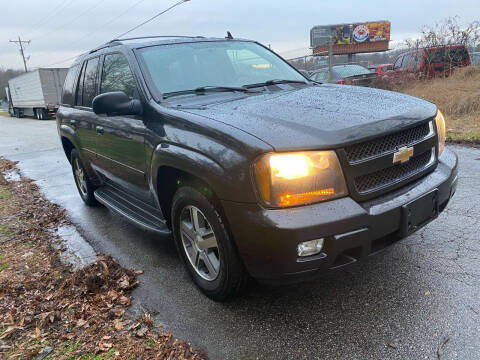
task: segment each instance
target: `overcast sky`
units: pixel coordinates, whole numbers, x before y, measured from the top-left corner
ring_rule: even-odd
[[[129,35],[136,36],[159,34],[224,36],[229,29],[235,37],[254,39],[266,44],[271,44],[272,48],[287,57],[299,56],[309,45],[309,31],[312,26],[325,24],[359,22],[375,20],[390,20],[392,24],[392,39],[397,42],[416,35],[423,24],[431,24],[450,16],[458,15],[463,24],[480,19],[480,0],[379,0],[347,1],[299,0],[292,1],[262,0],[190,0]],[[20,34],[24,40],[31,40],[25,51],[30,58],[28,62],[29,67],[45,66],[69,58],[109,40],[175,3],[178,0],[1,0],[0,5],[1,22],[0,27],[0,68],[19,68],[23,66],[17,45],[8,43],[8,39],[16,39]],[[70,65],[71,60],[55,65],[61,67]]]

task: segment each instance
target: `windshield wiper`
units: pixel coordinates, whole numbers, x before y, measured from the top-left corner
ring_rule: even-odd
[[[165,99],[176,96],[188,94],[202,94],[208,92],[222,92],[237,91],[247,93],[258,93],[261,91],[253,90],[249,89],[245,87],[241,87],[219,86],[205,86],[199,87],[194,89],[184,90],[166,93],[163,94],[163,98]]]
[[[294,80],[272,79],[274,80],[270,80],[260,83],[259,83],[244,85],[245,88],[251,88],[263,86],[273,85],[278,84],[295,83],[304,84],[308,84],[308,82],[306,81],[298,80]]]

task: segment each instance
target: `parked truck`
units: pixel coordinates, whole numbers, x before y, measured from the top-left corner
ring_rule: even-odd
[[[9,80],[8,85],[7,95],[9,102],[9,111],[10,115],[15,117],[32,116],[40,120],[48,119],[55,114],[59,106],[63,85],[68,69],[64,68],[43,68],[26,73]]]

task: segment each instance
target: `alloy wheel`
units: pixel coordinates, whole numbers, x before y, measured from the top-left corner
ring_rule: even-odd
[[[203,213],[195,206],[190,205],[185,207],[182,211],[180,217],[180,231],[182,243],[186,254],[189,261],[195,270],[197,274],[207,281],[214,281],[218,276],[220,268],[220,261],[219,250],[217,240],[213,229]]]
[[[80,163],[78,158],[76,158],[74,162],[74,172],[78,187],[83,197],[87,197],[88,193],[87,186],[86,175]]]

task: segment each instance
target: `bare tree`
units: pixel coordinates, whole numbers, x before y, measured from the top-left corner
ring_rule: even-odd
[[[20,70],[6,69],[0,68],[0,99],[5,99],[6,97],[5,89],[8,85],[8,81],[12,78],[17,76],[21,74],[23,72]]]

